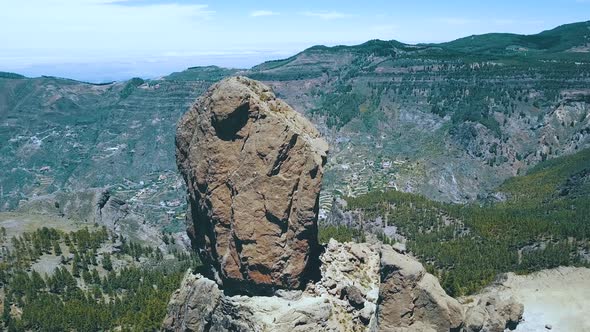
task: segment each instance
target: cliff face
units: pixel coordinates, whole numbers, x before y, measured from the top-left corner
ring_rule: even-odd
[[[328,146],[311,123],[274,95],[264,84],[242,77],[232,77],[215,84],[199,99],[179,123],[176,138],[178,167],[187,185],[189,206],[187,216],[188,232],[205,265],[210,268],[209,275],[230,290],[251,293],[266,292],[276,288],[299,288],[318,273],[317,213],[320,188]]]

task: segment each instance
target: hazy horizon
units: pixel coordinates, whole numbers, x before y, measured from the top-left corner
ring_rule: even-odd
[[[0,70],[14,72],[33,77],[44,75],[57,76],[92,82],[102,82],[124,80],[135,76],[150,78],[161,76],[193,66],[214,65],[237,68],[247,68],[268,60],[285,58],[314,45],[347,45],[358,44],[372,39],[395,40],[407,43],[443,42],[475,34],[502,32],[533,34],[564,24],[587,20],[583,13],[590,11],[590,0],[530,1],[513,2],[502,0],[489,5],[461,0],[448,4],[422,0],[410,4],[387,1],[374,1],[371,6],[349,1],[300,2],[293,4],[264,1],[245,1],[235,5],[222,0],[211,4],[189,0],[30,0],[25,3],[14,1],[2,4],[0,14],[0,37],[3,42],[3,49],[0,55]]]

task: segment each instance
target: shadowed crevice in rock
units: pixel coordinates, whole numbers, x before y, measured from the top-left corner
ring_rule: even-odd
[[[212,117],[211,122],[212,125],[215,129],[217,136],[221,139],[227,141],[243,138],[236,134],[245,126],[248,121],[249,115],[249,103],[246,102],[235,109],[233,113],[224,118],[220,118],[215,116]]]
[[[288,228],[288,220],[285,220],[278,217],[274,215],[268,211],[266,211],[265,215],[268,221],[280,227],[281,233],[286,233]]]
[[[273,165],[269,173],[268,174],[269,176],[273,176],[279,174],[281,167],[283,163],[289,156],[289,151],[295,146],[297,142],[298,136],[297,134],[294,134],[291,138],[288,143],[282,146],[281,147],[278,156]]]

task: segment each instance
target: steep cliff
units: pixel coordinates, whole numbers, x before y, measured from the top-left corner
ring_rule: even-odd
[[[254,293],[268,292],[278,288],[299,289],[318,274],[319,246],[317,236],[318,200],[328,146],[311,123],[274,95],[265,85],[244,77],[232,77],[215,84],[199,99],[179,123],[176,138],[178,167],[186,182],[188,193],[188,209],[187,214],[188,232],[205,265],[210,268],[208,276],[222,283],[226,290]]]

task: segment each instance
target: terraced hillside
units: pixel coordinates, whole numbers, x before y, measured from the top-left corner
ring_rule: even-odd
[[[590,61],[588,50],[590,22],[580,22],[531,36],[496,34],[473,36],[442,44],[409,45],[393,41],[371,41],[357,46],[313,47],[287,59],[264,63],[249,70],[240,71],[210,67],[194,68],[159,79],[144,81],[136,78],[126,82],[98,85],[48,77],[30,79],[14,74],[0,74],[0,210],[15,209],[21,201],[63,190],[74,191],[91,187],[110,187],[113,195],[127,202],[148,220],[177,229],[182,218],[182,184],[177,175],[174,160],[173,140],[176,121],[200,93],[219,78],[238,73],[264,81],[289,103],[312,119],[330,141],[331,153],[321,201],[324,212],[329,210],[334,195],[357,195],[380,189],[390,189],[423,194],[436,200],[464,202],[483,197],[506,179],[522,172],[543,160],[573,153],[590,145]]]
[[[110,187],[115,195],[131,204],[147,218],[165,224],[174,221],[182,211],[182,181],[176,172],[173,143],[176,122],[198,95],[219,77],[229,75],[233,71],[214,68],[199,68],[199,77],[184,78],[191,70],[154,81],[134,79],[127,82],[97,85],[50,77],[29,79],[12,75],[2,75],[0,79],[0,114],[2,121],[0,128],[0,185],[0,210],[11,210],[18,206],[19,202],[41,197],[61,190],[76,191],[92,188]]]
[[[264,80],[290,103],[313,118],[331,140],[332,151],[326,189],[353,196],[376,188],[388,188],[424,194],[439,200],[459,202],[471,201],[502,182],[542,160],[574,152],[589,144],[590,59],[587,46],[590,40],[590,22],[583,22],[564,26],[535,35],[492,34],[468,37],[444,44],[408,45],[393,41],[374,40],[358,46],[314,47],[286,60],[269,62],[253,68],[251,77]]]

